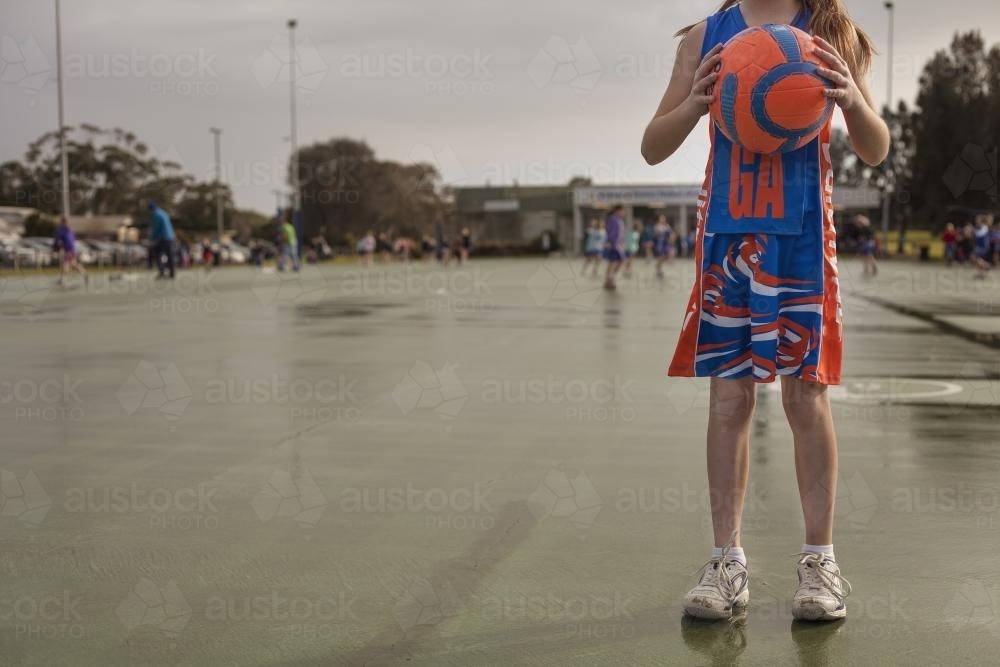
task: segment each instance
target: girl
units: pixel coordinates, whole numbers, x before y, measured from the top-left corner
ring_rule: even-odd
[[[949,222],[946,226],[941,238],[944,244],[944,256],[947,266],[951,266],[955,260],[958,238],[958,234],[954,224]]]
[[[632,230],[628,232],[626,236],[625,251],[626,258],[624,270],[623,272],[626,278],[630,278],[632,274],[632,270],[634,259],[638,255],[640,244],[640,238],[642,226],[640,223],[636,222],[633,226]]]
[[[591,222],[586,234],[584,254],[585,259],[582,271],[583,276],[587,275],[588,268],[592,267],[594,276],[598,275],[601,255],[605,242],[605,232],[600,223],[597,219],[593,219]]]
[[[625,259],[625,225],[623,217],[625,212],[624,206],[616,205],[606,218],[605,227],[605,241],[604,258],[608,263],[604,285],[604,289],[613,290],[617,288],[617,274]]]
[[[672,248],[674,232],[669,224],[665,215],[660,215],[654,228],[654,243],[656,260],[656,278],[662,280],[665,276],[663,269],[664,263],[669,261],[672,257]]]
[[[862,259],[865,277],[875,277],[878,273],[878,267],[876,257],[877,241],[869,219],[863,215],[857,215],[854,220],[857,231],[857,236],[859,244],[859,253]]]
[[[831,197],[830,124],[817,139],[801,149],[775,157],[747,154],[710,127],[712,148],[699,209],[696,248],[697,277],[669,374],[675,376],[708,376],[712,377],[707,443],[708,472],[715,546],[698,584],[684,599],[685,612],[703,618],[727,618],[748,603],[748,573],[739,533],[748,476],[749,431],[755,402],[755,382],[770,382],[781,375],[783,407],[793,433],[797,479],[805,522],[805,542],[797,563],[798,585],[791,608],[797,619],[830,620],[845,617],[849,584],[841,576],[832,545],[832,525],[837,476],[837,447],[826,387],[841,380],[842,330]],[[713,97],[722,44],[746,28],[770,23],[791,24],[814,35],[818,53],[827,65],[818,71],[830,84],[825,94],[840,105],[855,153],[868,165],[878,165],[888,153],[888,129],[875,111],[864,82],[874,52],[870,39],[849,17],[841,0],[727,0],[715,15],[678,33],[682,38],[670,83],[643,139],[642,152],[648,163],[658,164],[673,154],[707,111]],[[753,197],[730,178],[731,164],[742,171],[770,174],[780,168],[787,177],[769,184],[784,201],[783,211],[797,212],[781,219],[743,216],[737,223],[729,213],[730,199]],[[750,207],[767,215],[774,206]],[[739,233],[719,231],[739,224]]]

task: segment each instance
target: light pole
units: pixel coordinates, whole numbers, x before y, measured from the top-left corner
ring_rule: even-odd
[[[299,213],[300,206],[299,169],[297,147],[296,89],[297,57],[294,38],[294,31],[298,21],[294,19],[289,19],[287,25],[289,32],[289,72],[290,94],[290,145],[291,149],[290,158],[292,197],[291,196],[292,218],[291,222],[296,231],[296,234],[301,236]]]
[[[56,43],[57,59],[57,87],[58,109],[58,124],[60,140],[61,166],[62,212],[68,221],[71,210],[70,205],[68,157],[66,145],[66,130],[64,122],[63,65],[61,26],[61,0],[55,0]]]
[[[213,127],[209,130],[214,136],[215,166],[215,187],[217,228],[218,240],[221,244],[224,231],[222,190],[221,185],[221,139],[222,129]]]
[[[885,189],[882,216],[882,228],[883,238],[887,244],[890,225],[891,209],[891,202],[894,192],[893,139],[893,130],[891,122],[891,116],[893,112],[893,52],[894,30],[894,2],[888,0],[884,5],[888,13],[888,56],[886,106],[889,124],[890,136],[889,151],[886,158],[885,167]],[[904,242],[901,230],[898,245],[898,251],[902,254]]]
[[[274,189],[270,191],[275,195],[276,207],[276,214],[280,217],[283,206],[282,201],[284,192],[280,189]]]

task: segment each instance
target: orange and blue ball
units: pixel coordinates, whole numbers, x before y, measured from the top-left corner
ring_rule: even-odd
[[[731,38],[723,47],[710,114],[719,131],[734,143],[754,153],[767,154],[783,153],[799,149],[815,139],[831,117],[836,102],[823,92],[833,84],[817,72],[818,68],[827,66],[815,52],[816,48],[812,37],[802,30],[786,25],[767,24],[745,30]]]

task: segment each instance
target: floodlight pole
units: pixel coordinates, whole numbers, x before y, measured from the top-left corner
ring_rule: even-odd
[[[71,212],[70,205],[69,176],[66,129],[64,119],[63,64],[61,18],[61,0],[55,0],[56,45],[57,57],[57,89],[58,111],[58,124],[60,144],[61,162],[62,215],[68,219]]]
[[[292,189],[291,206],[291,223],[296,230],[297,234],[302,235],[299,222],[301,200],[299,182],[299,166],[297,148],[296,82],[297,64],[297,53],[295,48],[294,31],[297,25],[296,19],[289,19],[287,25],[289,32],[289,73],[290,95],[290,144],[291,148],[290,161],[291,175],[290,180]]]
[[[217,229],[218,239],[221,244],[224,231],[223,208],[221,176],[221,139],[222,129],[213,127],[209,131],[214,135],[215,169],[215,189],[216,207]]]
[[[893,129],[891,123],[891,117],[893,113],[893,73],[894,11],[894,2],[888,1],[883,4],[888,12],[888,53],[886,107],[889,124],[890,139],[889,148],[885,163],[885,187],[882,216],[882,232],[884,241],[888,244],[888,236],[890,227],[891,211],[891,202],[894,192],[893,135]],[[904,241],[901,230],[897,248],[901,254],[903,250]]]

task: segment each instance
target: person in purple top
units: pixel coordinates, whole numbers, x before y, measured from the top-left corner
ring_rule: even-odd
[[[617,274],[625,258],[625,240],[624,206],[616,205],[607,217],[605,222],[606,234],[604,257],[608,261],[608,265],[604,287],[608,289],[616,289]]]
[[[66,217],[62,215],[54,233],[52,247],[55,252],[59,253],[60,261],[60,276],[57,284],[63,285],[67,272],[72,268],[77,271],[86,282],[88,273],[79,263],[76,256],[76,241],[75,236],[67,221]]]

